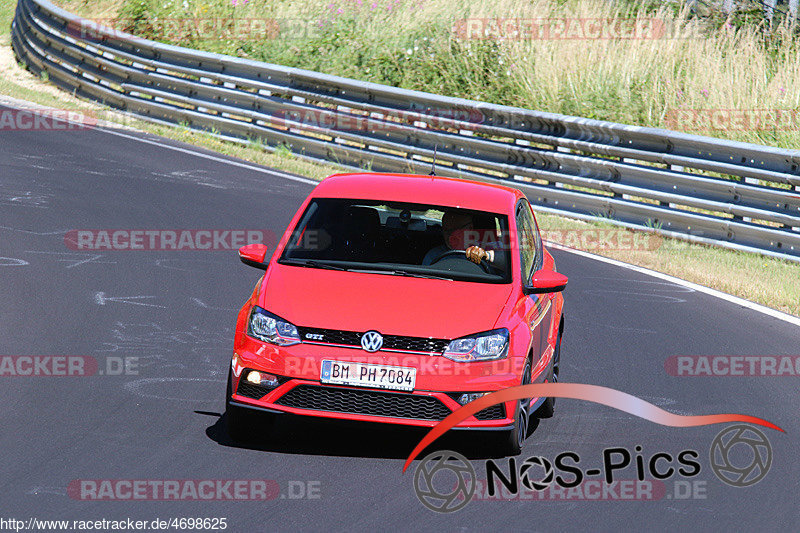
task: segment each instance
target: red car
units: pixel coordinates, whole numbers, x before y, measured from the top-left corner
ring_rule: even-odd
[[[300,207],[269,260],[266,245],[254,244],[239,249],[242,262],[266,271],[238,315],[226,401],[226,422],[230,436],[237,441],[263,431],[275,414],[290,414],[430,427],[461,406],[489,392],[516,385],[557,381],[564,321],[562,294],[568,278],[556,272],[553,258],[543,246],[532,208],[521,191],[503,186],[441,177],[363,173],[335,175],[322,181]],[[529,416],[552,417],[553,398],[536,398],[489,407],[459,424],[458,429],[502,431],[501,444],[507,453],[519,453],[528,434]]]

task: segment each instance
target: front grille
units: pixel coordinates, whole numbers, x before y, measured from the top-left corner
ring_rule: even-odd
[[[506,417],[504,405],[502,404],[492,406],[488,407],[477,412],[474,416],[479,420],[492,420],[503,419]]]
[[[295,408],[345,413],[422,420],[441,420],[453,412],[437,398],[413,394],[351,389],[312,385],[298,385],[275,402],[278,405]]]
[[[360,340],[362,333],[347,331],[318,328],[312,328],[298,327],[300,338],[305,341],[310,340],[314,342],[322,342],[332,344],[350,345],[355,346],[360,346]],[[323,336],[321,339],[310,339],[306,336],[307,334]]]
[[[384,337],[384,348],[407,351],[430,352],[435,352],[440,353],[444,352],[450,341],[449,340],[441,339],[414,337],[388,335]]]
[[[386,350],[409,351],[429,353],[442,353],[450,342],[449,340],[432,338],[391,335],[383,335],[384,340],[382,349]],[[299,327],[298,330],[302,341],[361,347],[361,337],[364,332],[359,332],[319,328]],[[321,338],[308,338],[307,335],[321,336]]]

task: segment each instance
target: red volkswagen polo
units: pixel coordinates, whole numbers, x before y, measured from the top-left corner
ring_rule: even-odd
[[[266,271],[238,315],[227,395],[226,421],[230,436],[237,440],[262,432],[275,414],[290,414],[430,427],[458,408],[483,395],[513,385],[557,381],[564,320],[562,294],[568,278],[556,272],[553,257],[544,249],[532,208],[521,191],[502,186],[440,177],[366,173],[335,175],[323,180],[302,204],[269,260],[266,245],[248,245],[238,251],[243,262]],[[501,444],[507,453],[519,453],[527,434],[530,416],[552,417],[553,398],[534,398],[485,408],[457,426],[461,429],[502,431]]]

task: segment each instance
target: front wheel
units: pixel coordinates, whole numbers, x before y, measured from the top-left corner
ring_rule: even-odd
[[[537,410],[533,415],[540,419],[545,418],[551,418],[554,414],[555,397],[548,397]],[[561,342],[562,334],[559,332],[553,356],[553,371],[551,381],[553,383],[557,383],[558,379],[560,359]]]
[[[521,452],[528,434],[530,414],[529,412],[530,404],[530,399],[524,399],[517,402],[514,419],[514,424],[511,430],[504,433],[500,444],[501,449],[504,455],[519,455]],[[527,362],[523,372],[522,385],[530,384],[531,380],[531,369],[530,362]]]

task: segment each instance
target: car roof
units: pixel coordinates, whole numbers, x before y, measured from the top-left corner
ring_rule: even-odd
[[[420,203],[508,214],[512,213],[517,199],[525,197],[519,190],[496,184],[436,176],[384,173],[351,173],[332,175],[321,182],[312,193],[312,197],[345,198]]]

